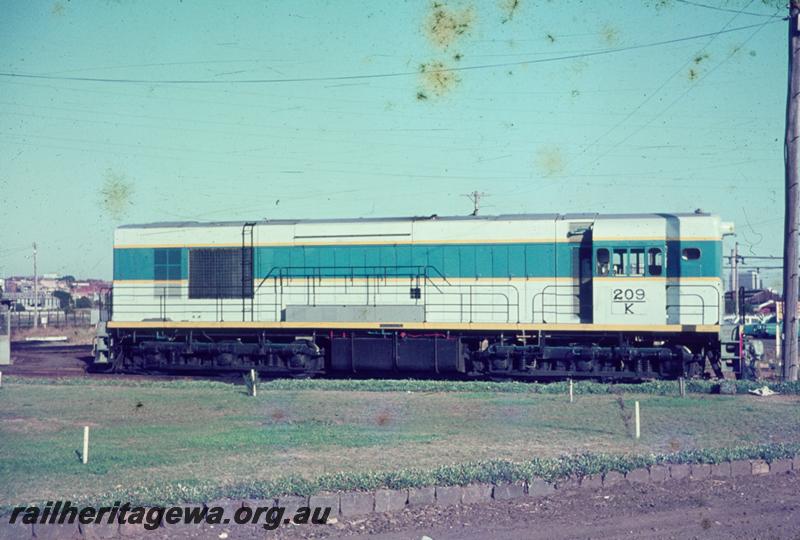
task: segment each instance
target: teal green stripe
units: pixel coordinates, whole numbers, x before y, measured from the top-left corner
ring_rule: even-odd
[[[462,277],[546,277],[555,275],[555,250],[553,244],[454,244],[430,245],[424,245],[259,247],[256,253],[256,275],[262,277],[279,274],[295,276],[314,274],[324,277],[343,275],[350,269],[362,275],[384,275],[391,276],[414,275],[427,272],[429,276]],[[570,270],[566,267],[561,275],[568,276]]]
[[[397,277],[427,272],[432,277],[441,276],[459,278],[571,277],[577,257],[573,251],[579,249],[579,244],[516,243],[512,244],[459,244],[352,246],[272,246],[255,248],[254,275],[259,279],[269,276],[293,276],[316,275],[322,277],[350,275],[351,270],[357,275]],[[702,241],[698,242],[667,242],[667,277],[721,276],[721,242]],[[154,248],[120,248],[114,250],[114,280],[154,280]],[[595,250],[601,247],[664,247],[664,243],[599,242],[594,245]],[[684,247],[699,247],[702,255],[698,261],[683,261],[679,255]],[[181,248],[181,279],[188,279],[188,248]]]

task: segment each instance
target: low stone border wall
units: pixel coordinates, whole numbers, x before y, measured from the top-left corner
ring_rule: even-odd
[[[331,506],[341,517],[350,518],[375,513],[399,511],[405,508],[428,505],[445,506],[486,502],[493,500],[508,500],[526,497],[539,497],[570,489],[598,489],[626,482],[633,484],[657,483],[682,479],[697,480],[755,475],[796,473],[800,475],[800,455],[790,459],[779,459],[769,463],[763,460],[745,460],[713,464],[666,464],[630,470],[626,473],[611,471],[602,474],[562,479],[552,482],[537,478],[531,481],[509,484],[471,484],[464,486],[438,486],[395,490],[381,489],[374,492],[351,492],[338,494],[338,507],[336,494],[312,496],[301,500],[309,506]],[[276,498],[277,504],[281,506],[290,502],[288,498]],[[292,496],[291,501],[298,499]]]
[[[603,474],[566,478],[551,482],[536,477],[533,481],[508,484],[471,484],[463,486],[433,486],[402,489],[380,489],[370,492],[321,493],[307,497],[290,495],[264,500],[242,500],[226,499],[207,502],[207,507],[220,506],[228,516],[243,506],[255,507],[281,506],[286,508],[286,515],[291,515],[300,507],[332,507],[331,517],[343,518],[360,517],[375,513],[397,512],[409,508],[428,506],[448,506],[546,496],[561,491],[585,489],[596,490],[624,483],[637,484],[660,483],[672,480],[702,480],[712,478],[741,477],[755,475],[800,473],[800,454],[791,459],[777,459],[771,462],[763,460],[741,460],[711,464],[663,464],[634,469],[627,472],[609,471]],[[112,538],[141,535],[144,531],[141,525],[92,525],[88,526],[70,525],[9,525],[7,515],[0,517],[0,540],[22,538]],[[175,529],[210,527],[207,525],[175,525]],[[236,525],[216,526],[219,532]]]

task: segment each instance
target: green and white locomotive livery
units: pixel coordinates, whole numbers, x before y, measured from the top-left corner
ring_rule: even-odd
[[[302,375],[338,372],[381,374],[420,373],[524,378],[573,377],[612,378],[672,377],[695,373],[707,359],[718,359],[722,288],[722,238],[733,229],[714,215],[695,213],[610,215],[592,214],[392,218],[204,223],[190,222],[122,226],[115,231],[113,299],[105,340],[107,352],[97,358],[120,370],[245,370]]]

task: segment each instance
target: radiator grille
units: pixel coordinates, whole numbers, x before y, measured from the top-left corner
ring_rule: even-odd
[[[252,248],[247,248],[213,248],[191,249],[189,253],[189,299],[228,298],[253,298],[253,287]]]

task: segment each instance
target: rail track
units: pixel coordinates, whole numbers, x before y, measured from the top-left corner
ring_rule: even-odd
[[[22,343],[12,343],[11,350],[12,364],[8,366],[3,366],[2,371],[8,375],[23,376],[56,377],[71,376],[85,376],[91,359],[92,349],[90,345],[81,345],[47,344],[20,342]]]
[[[48,344],[24,342],[12,343],[11,349],[12,365],[0,365],[0,371],[5,375],[24,377],[57,378],[64,377],[89,377],[97,379],[128,380],[209,380],[239,384],[243,383],[241,374],[236,372],[196,371],[179,373],[171,372],[109,373],[92,369],[92,345]],[[334,374],[324,376],[331,379],[372,378],[369,374]],[[281,377],[271,377],[262,373],[262,380]],[[427,374],[421,374],[422,378],[434,378]],[[507,380],[505,379],[489,379],[493,380]]]
[[[199,374],[191,376],[162,374],[156,375],[134,374],[125,374],[94,372],[90,369],[92,360],[92,345],[45,344],[41,343],[20,342],[12,343],[11,350],[12,365],[0,366],[2,374],[24,377],[56,378],[61,377],[87,377],[105,379],[170,380],[192,378],[205,378],[224,381],[224,377]]]

